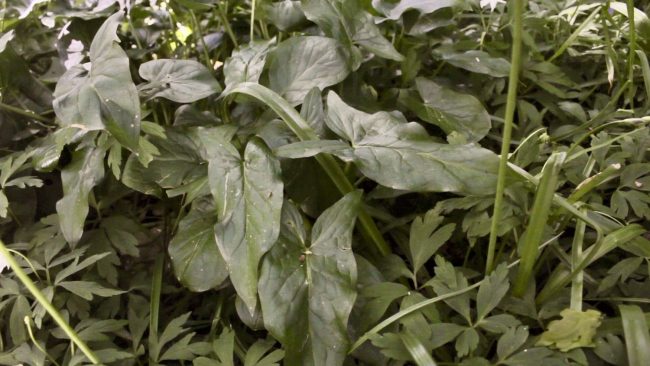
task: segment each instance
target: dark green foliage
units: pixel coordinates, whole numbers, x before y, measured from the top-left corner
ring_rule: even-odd
[[[450,0],[257,0],[97,1],[0,1],[0,365],[221,365],[225,366],[482,365],[644,365],[648,358],[650,226],[650,70],[646,55],[650,48],[649,2]],[[485,273],[507,99],[516,108],[503,203],[497,224],[493,271]],[[510,59],[514,2],[523,2],[523,52]],[[510,69],[521,63],[516,97],[506,91]]]

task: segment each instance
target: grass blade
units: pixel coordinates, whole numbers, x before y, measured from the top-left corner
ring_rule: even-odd
[[[419,366],[436,366],[436,363],[419,340],[409,332],[406,332],[399,335],[404,345],[411,355],[415,363]]]
[[[545,225],[549,215],[558,180],[559,173],[566,157],[566,153],[561,152],[552,154],[543,168],[541,181],[537,188],[535,199],[528,226],[522,240],[522,245],[520,248],[520,253],[521,261],[513,289],[514,296],[523,296],[532,275],[534,265],[537,258],[539,244],[541,243]]]
[[[586,223],[583,221],[578,221],[576,225],[572,246],[571,266],[573,271],[575,271],[581,260],[583,255],[583,244],[586,227]],[[578,311],[582,311],[583,289],[583,272],[579,271],[572,281],[570,304],[570,308]]]
[[[100,364],[100,360],[95,354],[78,335],[72,327],[67,322],[53,305],[47,299],[34,283],[15,260],[3,242],[0,239],[0,256],[4,258],[23,285],[28,289],[38,302],[54,320],[57,324],[66,334],[70,339],[86,356],[92,364]]]
[[[624,333],[628,357],[628,364],[631,366],[640,366],[647,365],[648,360],[650,360],[650,335],[646,318],[640,307],[636,305],[619,305],[619,309],[621,314]]]
[[[498,175],[494,206],[491,224],[485,273],[489,274],[493,269],[498,229],[500,221],[506,182],[507,168],[514,117],[517,100],[517,89],[521,65],[523,26],[524,0],[511,0],[510,4],[514,6],[512,11],[513,15],[512,33],[513,37],[511,55],[511,67],[509,76],[506,106]]]

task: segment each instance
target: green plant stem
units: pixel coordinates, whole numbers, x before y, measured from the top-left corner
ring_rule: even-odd
[[[24,117],[30,118],[46,123],[51,123],[51,121],[50,120],[35,113],[30,111],[21,109],[4,103],[0,102],[0,109],[3,110],[17,114],[18,114]]]
[[[576,269],[582,259],[583,251],[583,244],[586,225],[584,221],[578,221],[576,225],[575,232],[572,244],[571,263],[572,272]],[[570,303],[570,308],[573,310],[582,311],[583,293],[583,284],[584,276],[582,271],[579,271],[572,281]]]
[[[246,82],[237,85],[228,91],[225,95],[232,95],[238,93],[248,95],[261,101],[269,107],[278,115],[300,140],[305,141],[318,139],[317,135],[295,109],[288,104],[283,98],[273,91],[257,83]],[[390,247],[388,246],[376,225],[366,210],[361,210],[358,217],[359,222],[361,226],[361,233],[367,241],[373,243],[380,255],[385,256],[391,253]],[[317,161],[325,171],[341,193],[345,194],[355,189],[346,176],[344,172],[333,157],[329,155],[321,154],[315,157]]]
[[[575,190],[567,199],[570,203],[575,203],[591,191],[620,173],[621,164],[615,163],[616,164],[611,164],[607,167],[601,172],[594,175],[586,179],[577,186]]]
[[[491,224],[489,241],[485,272],[487,274],[491,272],[493,268],[499,224],[501,217],[505,187],[511,136],[517,99],[517,88],[519,80],[519,75],[521,63],[524,0],[511,0],[510,4],[514,6],[513,11],[513,23],[512,28],[513,38],[511,60],[504,125],[503,130],[503,138],[500,158],[494,207]]]
[[[630,109],[634,109],[634,61],[636,50],[637,44],[636,40],[635,19],[635,10],[633,0],[627,0],[627,7],[629,27],[629,36],[628,34],[629,39],[628,58],[627,62],[629,87],[628,92],[628,98],[630,105]]]
[[[251,8],[250,27],[250,33],[249,38],[250,36],[250,42],[253,42],[254,40],[254,28],[255,16],[256,4],[256,0],[252,0]]]
[[[11,268],[23,285],[27,288],[37,301],[47,312],[54,320],[57,324],[66,334],[70,339],[84,354],[93,364],[100,364],[100,360],[78,335],[57,310],[43,294],[15,260],[1,239],[0,242],[0,256],[4,257]]]
[[[202,52],[206,66],[210,71],[210,72],[214,72],[213,66],[208,51],[207,45],[205,41],[201,27],[199,22],[193,10],[190,9],[190,13],[192,21],[197,32],[194,32],[202,46],[203,52]]]
[[[164,253],[159,253],[154,264],[150,302],[150,312],[149,331],[154,337],[158,337],[158,330],[159,316],[162,281],[164,265]]]
[[[546,62],[551,62],[564,53],[569,46],[577,39],[579,35],[587,26],[591,24],[593,20],[600,11],[600,7],[597,7],[576,29],[563,43],[557,50]]]
[[[219,15],[221,22],[233,44],[236,48],[238,47],[238,43],[225,14],[222,5],[222,1],[218,1],[217,3],[217,7]]]

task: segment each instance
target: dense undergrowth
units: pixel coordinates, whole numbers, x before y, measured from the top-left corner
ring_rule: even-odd
[[[650,24],[647,1],[465,0],[260,0],[88,1],[1,0],[0,9],[0,238],[0,303],[0,364],[5,365],[322,365],[646,365],[650,357],[650,341],[646,312],[650,298],[650,205],[650,116]]]

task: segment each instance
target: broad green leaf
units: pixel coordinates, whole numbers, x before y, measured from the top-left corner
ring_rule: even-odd
[[[192,60],[159,59],[146,62],[140,65],[139,72],[140,76],[148,82],[138,86],[139,91],[146,98],[162,97],[180,103],[191,103],[204,98],[221,91],[219,83],[215,80],[210,71],[202,63]]]
[[[461,2],[457,0],[438,0],[434,1],[428,0],[401,0],[397,1],[385,0],[373,0],[372,4],[374,8],[385,15],[388,19],[397,20],[403,15],[403,13],[409,10],[417,10],[419,13],[424,14],[432,13],[440,9],[454,6]]]
[[[306,18],[300,7],[300,1],[282,0],[282,1],[270,3],[264,3],[263,6],[268,20],[279,29],[286,32],[306,22]]]
[[[169,243],[168,251],[176,276],[183,285],[193,291],[206,291],[219,285],[227,278],[228,274],[225,261],[219,251],[215,240],[214,229],[217,219],[212,205],[201,205],[201,202],[197,202],[189,213],[180,221],[176,234]]]
[[[381,57],[397,61],[401,61],[403,57],[388,40],[384,38],[371,15],[356,1],[328,0],[301,0],[302,9],[308,19],[317,24],[326,35],[339,40],[345,45],[356,44]]]
[[[443,53],[442,59],[452,65],[473,72],[488,75],[494,77],[504,77],[509,76],[510,64],[506,59],[494,57],[484,51],[472,50],[462,53]]]
[[[493,309],[497,307],[509,289],[508,274],[508,270],[506,264],[502,263],[488,276],[486,278],[479,288],[476,301],[477,303],[477,322],[479,322],[485,318]]]
[[[343,81],[351,71],[348,61],[347,52],[341,43],[334,39],[316,36],[305,36],[303,37],[293,37],[281,43],[277,47],[269,56],[268,63],[270,88],[285,98],[290,104],[295,105],[301,104],[311,89],[315,87],[322,89]]]
[[[416,123],[408,123],[392,114],[384,112],[368,114],[349,107],[333,92],[329,92],[327,101],[328,111],[326,123],[336,134],[349,141],[352,145],[351,150],[336,154],[344,160],[354,162],[363,174],[383,185],[395,189],[424,192],[453,192],[472,195],[489,194],[495,191],[498,160],[495,154],[474,144],[462,145],[451,145],[434,142],[428,135],[422,126]]]
[[[263,261],[259,289],[265,325],[272,335],[282,343],[286,352],[284,366],[342,365],[348,347],[347,322],[356,297],[356,263],[351,249],[352,233],[361,197],[360,191],[347,194],[318,218],[311,233],[311,240],[308,240],[304,221],[294,205],[287,203],[283,207],[282,228],[278,242],[265,257]]]
[[[137,90],[131,78],[128,57],[118,44],[119,39],[115,33],[123,15],[119,12],[109,17],[100,28],[94,38],[90,48],[90,64],[85,66],[78,65],[69,69],[58,81],[54,93],[53,108],[63,127],[71,126],[84,130],[107,130],[123,145],[134,151],[138,151],[138,138],[140,130],[140,104]]]
[[[133,153],[127,160],[122,177],[122,182],[127,186],[142,193],[160,196],[163,189],[175,189],[204,178],[206,174],[205,160],[202,155],[203,147],[198,137],[201,133],[198,129],[177,127],[165,129],[165,137],[150,136],[149,141],[158,151],[158,155],[145,167]]]
[[[235,148],[219,134],[206,132],[200,135],[209,156],[208,173],[210,189],[216,202],[219,221],[215,227],[216,242],[229,270],[231,280],[237,292],[252,313],[257,303],[258,267],[261,258],[273,245],[278,238],[283,198],[283,188],[279,163],[272,155],[267,146],[258,138],[251,139],[246,146],[243,159]]]
[[[266,60],[267,55],[273,44],[275,43],[275,39],[271,39],[267,41],[255,41],[247,44],[234,51],[231,56],[225,61],[224,70],[225,83],[227,87],[242,82],[258,82],[262,73]]]
[[[416,78],[416,88],[423,102],[422,104],[408,93],[400,93],[400,99],[408,108],[412,110],[424,121],[437,125],[447,134],[454,132],[461,134],[468,142],[477,142],[487,135],[491,127],[491,123],[489,115],[479,100],[472,95],[460,93],[425,78],[420,77]]]
[[[63,197],[56,204],[56,208],[59,218],[60,228],[63,235],[70,244],[74,245],[78,242],[82,235],[85,221],[89,210],[88,205],[88,197],[91,191],[101,180],[104,176],[104,158],[106,151],[98,147],[89,147],[75,152],[72,157],[72,162],[61,171],[61,177],[63,189]]]
[[[413,263],[413,273],[416,274],[419,270],[451,236],[455,228],[455,224],[448,224],[442,227],[439,227],[444,217],[440,213],[438,209],[431,209],[422,217],[416,217],[411,224],[409,240],[409,247],[411,256]]]
[[[548,329],[543,333],[537,342],[537,345],[555,347],[564,353],[575,348],[584,347],[594,347],[593,339],[601,322],[602,315],[599,311],[593,310],[581,311],[570,309],[565,309],[560,313],[562,319],[553,321],[548,325]]]
[[[636,305],[619,305],[623,326],[624,333],[629,365],[636,366],[646,365],[650,357],[650,334],[648,330],[648,326],[645,315],[640,307]]]

